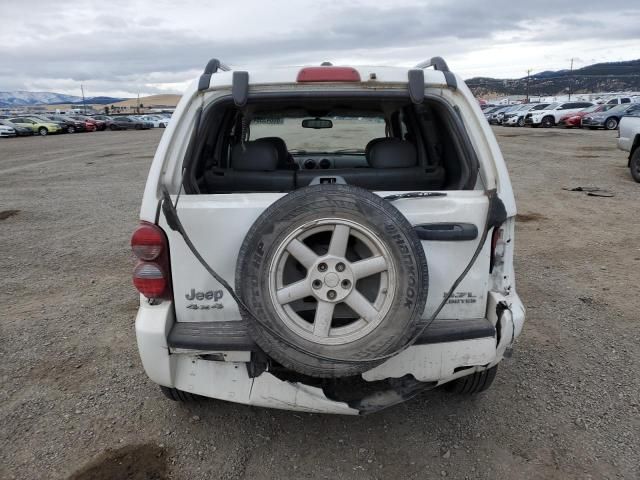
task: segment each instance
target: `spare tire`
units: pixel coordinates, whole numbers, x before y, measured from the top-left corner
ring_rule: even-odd
[[[294,371],[315,377],[341,377],[359,374],[383,362],[378,358],[402,348],[419,328],[428,293],[428,274],[426,258],[420,241],[407,220],[391,203],[364,189],[348,185],[313,185],[294,191],[275,202],[260,215],[248,232],[241,247],[236,268],[236,291],[259,321],[243,311],[242,315],[249,326],[249,333],[258,345],[277,362]]]

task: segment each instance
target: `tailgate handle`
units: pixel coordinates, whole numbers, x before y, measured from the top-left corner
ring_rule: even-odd
[[[421,240],[442,241],[466,241],[476,239],[478,235],[478,229],[475,224],[467,223],[431,223],[418,225],[413,228],[416,233]]]

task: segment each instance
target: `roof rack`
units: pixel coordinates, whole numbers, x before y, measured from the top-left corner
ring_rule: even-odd
[[[442,57],[436,56],[424,61],[417,64],[414,68],[419,69],[423,69],[431,67],[435,70],[440,71],[444,74],[446,82],[449,87],[453,89],[457,89],[457,81],[455,75],[450,71],[448,66],[446,62]]]
[[[200,77],[198,85],[198,90],[200,91],[205,90],[209,88],[211,76],[219,70],[224,71],[230,71],[231,68],[216,58],[212,58],[207,64],[202,75]]]

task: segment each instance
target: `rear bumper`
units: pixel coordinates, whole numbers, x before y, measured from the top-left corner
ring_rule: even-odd
[[[181,348],[172,334],[175,322],[172,303],[167,302],[157,305],[150,305],[143,301],[138,313],[135,324],[138,347],[143,366],[149,378],[157,384],[208,397],[256,406],[322,413],[361,414],[360,410],[351,406],[354,402],[337,401],[327,397],[323,389],[292,381],[283,381],[267,371],[251,378],[246,367],[251,356],[251,351],[211,350],[205,345],[182,344],[190,349]],[[493,330],[481,330],[477,323],[475,335],[460,335],[456,341],[449,341],[451,328],[441,324],[431,330],[431,343],[416,344],[361,375],[366,382],[373,382],[399,378],[411,375],[428,389],[472,373],[490,368],[500,362],[522,330],[525,318],[525,308],[516,294],[506,296],[489,291],[487,320],[494,326]],[[226,348],[235,348],[232,340]],[[398,396],[396,403],[406,398]]]

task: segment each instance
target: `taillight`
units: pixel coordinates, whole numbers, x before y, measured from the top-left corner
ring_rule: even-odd
[[[140,226],[135,230],[131,238],[131,245],[133,253],[139,260],[133,271],[133,283],[137,290],[146,297],[151,299],[164,298],[170,298],[171,293],[170,284],[168,246],[165,234],[157,225],[142,221]]]
[[[137,290],[147,298],[159,298],[164,294],[167,288],[167,279],[162,269],[158,264],[150,262],[140,261],[135,267],[133,275],[133,283]]]
[[[141,224],[134,232],[131,239],[131,246],[134,254],[138,259],[148,261],[156,259],[162,251],[165,242],[163,233],[157,226],[150,224]]]
[[[490,273],[492,273],[495,266],[502,264],[505,251],[505,245],[503,239],[503,235],[504,231],[502,227],[495,227],[492,234],[491,244],[490,267]]]
[[[297,78],[297,82],[360,82],[361,80],[359,72],[355,69],[351,67],[318,66],[320,67],[305,67],[298,72]]]

